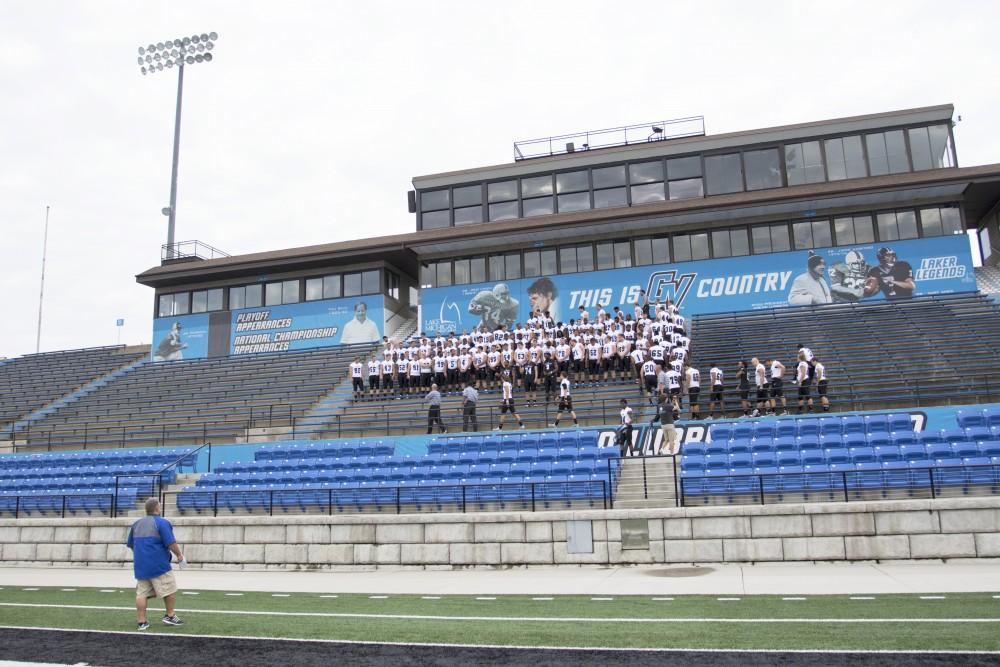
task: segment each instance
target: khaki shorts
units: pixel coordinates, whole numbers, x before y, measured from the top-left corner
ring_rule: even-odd
[[[167,596],[172,595],[177,592],[177,586],[173,571],[167,571],[167,572],[155,578],[143,580],[137,580],[136,591],[136,597],[143,597],[147,598],[154,597],[163,598]]]
[[[662,437],[659,454],[664,455],[674,455],[678,453],[678,447],[676,427],[672,424],[666,424],[661,426]]]

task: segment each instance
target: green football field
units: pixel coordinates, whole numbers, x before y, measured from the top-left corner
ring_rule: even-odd
[[[965,594],[832,596],[686,596],[662,597],[411,595],[377,596],[346,594],[185,591],[177,596],[177,612],[187,623],[180,628],[161,625],[162,602],[151,600],[149,633],[506,646],[865,650],[1000,650],[1000,595],[988,593]],[[119,631],[135,630],[134,595],[132,589],[38,588],[7,587],[0,590],[0,626]]]

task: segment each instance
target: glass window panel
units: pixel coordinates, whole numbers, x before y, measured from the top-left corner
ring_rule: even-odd
[[[594,258],[594,249],[591,243],[577,246],[576,258],[578,267],[578,271],[582,272],[593,271],[595,267]]]
[[[422,263],[420,270],[420,286],[431,288],[436,287],[436,263]]]
[[[344,297],[349,297],[361,295],[361,277],[360,273],[343,274],[343,287]]]
[[[727,257],[731,256],[731,251],[729,234],[728,230],[716,230],[711,233],[712,238],[713,256],[717,258]]]
[[[207,290],[207,311],[218,311],[223,309],[223,291],[220,287],[216,289]]]
[[[434,211],[449,208],[450,204],[450,193],[448,189],[434,191],[421,193],[421,211]]]
[[[559,249],[560,267],[560,273],[574,273],[578,271],[577,266],[576,247],[564,247]]]
[[[468,284],[470,281],[470,259],[460,259],[454,261],[453,265],[454,271],[454,284]]]
[[[250,308],[253,307],[259,307],[264,304],[262,299],[263,295],[263,292],[262,285],[247,285],[245,294],[246,298],[246,307]]]
[[[634,185],[637,184],[658,182],[664,180],[663,171],[663,165],[661,161],[650,161],[652,162],[635,163],[629,165],[629,173],[630,183]]]
[[[192,293],[191,304],[192,313],[202,313],[207,311],[207,293],[204,291],[196,291]]]
[[[436,275],[437,287],[446,287],[452,285],[451,270],[451,263],[447,261],[437,262]]]
[[[556,254],[556,250],[552,249],[541,251],[541,275],[553,275],[558,273]]]
[[[632,186],[631,190],[632,205],[661,201],[665,200],[664,191],[664,184],[661,182]]]
[[[855,135],[842,138],[847,178],[858,178],[867,176],[867,171],[864,157],[864,153],[860,136]]]
[[[488,197],[488,202],[493,203],[514,200],[518,199],[517,181],[511,180],[501,182],[491,183],[487,185]]]
[[[665,237],[652,239],[652,244],[653,262],[658,264],[662,263],[666,263],[670,261],[669,248],[669,239]]]
[[[648,265],[653,263],[652,256],[652,247],[651,243],[652,239],[647,238],[643,239],[634,239],[635,259],[635,264],[638,266]]]
[[[825,171],[823,166],[821,149],[818,141],[813,141],[785,145],[785,155],[787,182],[789,186],[821,182],[825,180]]]
[[[560,194],[578,192],[589,190],[589,183],[588,172],[585,170],[556,174],[556,192]]]
[[[596,243],[597,269],[601,270],[614,268],[614,262],[613,243]]]
[[[710,256],[709,241],[709,237],[707,233],[691,234],[691,255],[693,260],[708,259]]]
[[[527,178],[521,180],[521,193],[523,198],[549,195],[553,195],[553,177],[550,173],[549,175]]]
[[[812,227],[810,221],[792,223],[792,232],[794,247],[797,250],[813,248]]]
[[[458,187],[453,189],[453,205],[456,207],[463,207],[467,206],[478,205],[482,203],[482,189],[480,185],[472,185],[474,186]]]
[[[615,268],[627,268],[632,266],[631,253],[631,245],[629,241],[614,242]]]
[[[532,277],[541,275],[540,264],[540,256],[538,251],[525,251],[523,258],[524,277]]]
[[[377,294],[381,292],[379,281],[380,273],[378,270],[370,270],[362,273],[362,294]]]
[[[748,151],[744,153],[744,167],[746,175],[746,184],[747,190],[756,190],[781,187],[782,183],[779,156],[777,149],[767,149],[763,150]]]
[[[825,141],[825,146],[828,176],[830,181],[863,177],[867,175],[860,136],[855,135]]]
[[[323,295],[325,299],[335,298],[339,298],[342,296],[341,285],[341,277],[338,273],[333,275],[325,276],[323,279]]]
[[[747,232],[746,228],[730,229],[730,235],[731,251],[733,256],[742,256],[749,255],[749,244]]]
[[[877,214],[877,222],[879,241],[890,241],[899,239],[899,235],[896,222],[896,215],[893,211],[886,213],[881,213]]]
[[[870,134],[865,137],[868,156],[869,169],[871,176],[883,175],[889,173],[888,161],[885,143],[885,139],[883,134]]]
[[[486,260],[482,257],[470,259],[470,281],[473,283],[477,283],[486,282]]]
[[[483,222],[483,207],[480,205],[472,206],[454,209],[454,221],[455,225],[475,224]]]
[[[872,243],[875,239],[873,222],[870,215],[863,215],[859,216],[854,216],[854,231],[856,243]]]
[[[897,130],[884,133],[890,173],[900,173],[909,171],[909,165],[906,153],[905,138],[902,130]]]
[[[522,203],[523,209],[523,217],[531,217],[552,214],[554,204],[553,197],[540,197],[542,198],[526,199]]]
[[[830,181],[843,180],[847,178],[846,165],[844,151],[843,140],[839,138],[835,139],[827,140],[824,143],[828,176]]]
[[[770,226],[772,252],[781,252],[791,250],[788,228],[787,224],[776,224]]]
[[[812,231],[813,247],[827,247],[833,245],[831,234],[830,224],[828,220],[816,220],[812,222]]]
[[[942,227],[940,211],[938,208],[927,208],[920,211],[920,217],[922,233],[923,236],[938,236],[942,234]]]
[[[751,227],[751,234],[753,246],[753,253],[760,254],[771,252],[771,237],[769,227],[765,225],[760,225]]]
[[[593,185],[594,189],[601,189],[625,185],[625,165],[618,165],[620,166],[606,167],[592,170]]]
[[[323,278],[311,278],[306,280],[305,287],[305,300],[310,301],[321,300],[323,297]]]
[[[947,125],[935,125],[927,128],[929,136],[930,148],[933,168],[942,168],[955,166],[952,160],[949,129]]]
[[[505,279],[505,270],[504,259],[502,255],[491,255],[489,258],[489,280],[493,281]]]
[[[173,305],[173,295],[160,295],[159,300],[158,313],[158,317],[166,317],[172,315]]]
[[[490,221],[497,221],[518,218],[518,204],[515,200],[511,202],[499,203],[489,205],[489,217]]]
[[[993,250],[990,242],[989,229],[988,227],[983,227],[979,232],[979,241],[983,260],[990,258],[993,253]]]
[[[834,226],[836,241],[836,245],[851,245],[856,243],[855,236],[853,218],[848,217],[844,218],[836,218],[834,221]]]
[[[570,212],[590,209],[590,193],[585,191],[576,193],[558,195],[558,208],[559,212]]]
[[[918,231],[915,211],[899,211],[896,215],[897,225],[900,239],[909,239],[918,237]]]
[[[443,211],[427,212],[421,214],[422,225],[422,229],[436,229],[450,226],[450,210],[441,210]]]
[[[290,280],[282,282],[282,303],[297,303],[300,299],[300,289],[298,280]]]
[[[245,287],[235,287],[229,289],[229,308],[232,310],[245,308]]]
[[[505,256],[506,280],[517,279],[521,277],[521,260],[520,253],[510,253]]]
[[[265,287],[265,301],[266,305],[281,305],[282,288],[282,284],[278,282],[267,283]]]
[[[705,177],[707,194],[714,195],[743,191],[742,172],[740,154],[735,154],[711,156],[705,158]]]
[[[927,129],[926,127],[907,129],[910,146],[911,156],[914,170],[922,170],[931,169],[933,165],[930,144]]]
[[[673,236],[673,254],[676,262],[691,261],[691,243],[690,236],[685,234]]]
[[[615,207],[622,207],[627,205],[626,194],[626,189],[623,187],[610,189],[594,191],[594,208],[597,209]]]
[[[701,156],[691,156],[689,157],[671,159],[667,160],[667,176],[670,180],[687,179],[696,177],[700,178],[702,174]]]
[[[400,280],[398,275],[394,272],[386,271],[386,276],[388,288],[387,291],[387,295],[394,299],[399,299],[399,294]]]
[[[189,300],[190,296],[188,292],[174,294],[174,302],[173,315],[183,315],[189,313]]]
[[[962,229],[961,215],[958,208],[954,207],[946,207],[940,209],[942,224],[942,234],[952,234],[961,233]]]
[[[694,178],[684,180],[672,181],[668,182],[669,200],[678,200],[692,198],[699,198],[704,195],[703,188],[703,182],[701,178]]]

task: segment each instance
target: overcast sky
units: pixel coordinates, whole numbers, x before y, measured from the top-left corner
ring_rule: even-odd
[[[51,206],[41,346],[42,351],[116,343],[116,319],[123,318],[122,343],[151,341],[153,290],[134,283],[134,275],[157,264],[167,225],[159,210],[168,204],[176,69],[142,77],[136,62],[137,46],[212,30],[220,34],[213,62],[187,68],[185,81],[176,239],[198,239],[235,254],[413,231],[415,223],[405,204],[412,176],[512,161],[513,140],[701,114],[708,134],[950,102],[963,119],[955,131],[960,165],[1000,163],[995,69],[1000,60],[1000,3],[992,2],[618,2],[418,2],[132,1],[0,0],[0,262],[5,324],[0,331],[0,357],[31,353],[35,346],[45,206]]]

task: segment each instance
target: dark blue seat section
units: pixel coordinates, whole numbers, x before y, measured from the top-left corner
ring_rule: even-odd
[[[685,498],[721,497],[729,502],[748,501],[766,495],[804,499],[841,499],[881,492],[882,496],[905,494],[937,494],[1000,493],[1000,408],[959,410],[956,427],[915,433],[910,415],[901,413],[778,419],[761,422],[716,423],[710,427],[708,443],[688,443],[682,446],[680,461],[680,485]]]
[[[388,440],[287,443],[259,447],[252,462],[219,463],[215,469],[178,494],[177,505],[182,512],[230,511],[235,512],[332,511],[394,510],[534,503],[537,508],[567,506],[579,500],[599,507],[610,494],[618,469],[618,450],[613,447],[598,448],[598,432],[573,430],[560,432],[443,436],[431,440],[426,456],[395,455],[395,443]]]
[[[117,495],[119,509],[133,508],[138,500],[157,494],[157,475],[163,485],[173,483],[179,471],[194,470],[196,457],[183,458],[195,448],[159,448],[155,449],[124,449],[0,456],[0,514],[26,512],[108,514]],[[182,463],[167,470],[162,469],[180,459]]]

